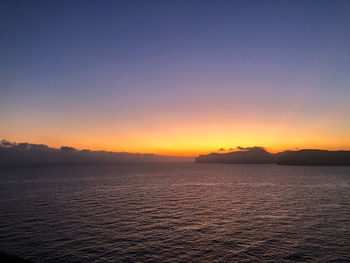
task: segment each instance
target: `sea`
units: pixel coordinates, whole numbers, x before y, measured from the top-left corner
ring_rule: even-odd
[[[0,251],[14,254],[37,263],[82,262],[273,262],[350,262],[350,167],[343,166],[280,166],[272,164],[206,164],[184,163],[125,163],[121,164],[102,164],[15,166],[0,168]]]

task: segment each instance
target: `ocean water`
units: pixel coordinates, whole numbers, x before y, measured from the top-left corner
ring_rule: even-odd
[[[36,262],[228,262],[350,262],[350,167],[316,167],[259,165],[198,164],[120,164],[29,166],[0,168],[0,250],[13,253]]]

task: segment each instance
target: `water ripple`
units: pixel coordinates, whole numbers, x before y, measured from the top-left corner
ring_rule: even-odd
[[[0,170],[0,249],[38,262],[247,262],[350,262],[350,167],[287,167],[272,165],[146,164],[122,165],[27,167]]]

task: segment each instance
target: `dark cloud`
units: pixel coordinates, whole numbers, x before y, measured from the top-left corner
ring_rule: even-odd
[[[239,146],[235,148],[237,149],[235,150],[246,151],[260,149],[265,150],[265,148],[263,147],[258,146],[250,147],[243,147]]]
[[[5,147],[3,148],[10,147],[15,146],[13,145],[15,144],[6,140],[2,140],[0,143],[0,147]]]
[[[132,153],[122,152],[91,151],[89,150],[78,150],[72,147],[64,146],[58,149],[49,147],[43,144],[19,143],[2,140],[0,143],[0,164],[28,164],[39,163],[37,164],[46,163],[99,163],[122,162],[154,162],[189,161],[193,161],[193,158],[189,157],[174,157],[149,154]]]
[[[219,148],[218,151],[225,151],[225,148]]]
[[[60,149],[63,151],[68,152],[76,151],[76,149],[72,147],[64,146],[63,145]]]

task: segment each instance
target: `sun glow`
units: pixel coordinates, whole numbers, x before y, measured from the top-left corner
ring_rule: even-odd
[[[231,122],[227,122],[227,118],[219,119],[194,116],[191,120],[179,119],[168,121],[150,121],[148,125],[130,125],[126,126],[116,125],[101,125],[89,128],[82,126],[71,129],[67,126],[58,132],[56,127],[46,131],[47,137],[35,137],[35,130],[27,129],[27,136],[22,137],[20,133],[6,136],[9,140],[20,141],[28,141],[34,143],[43,143],[53,147],[59,147],[63,145],[67,145],[82,149],[151,153],[176,156],[194,156],[211,152],[216,152],[219,148],[223,148],[227,151],[238,146],[252,147],[259,146],[265,147],[271,151],[276,152],[289,149],[304,148],[343,149],[350,149],[350,140],[346,135],[346,131],[338,132],[318,123],[310,123],[306,125],[294,121],[272,122],[266,122],[257,120],[237,119]],[[303,129],[297,128],[303,125]],[[333,136],[336,132],[338,136]]]

